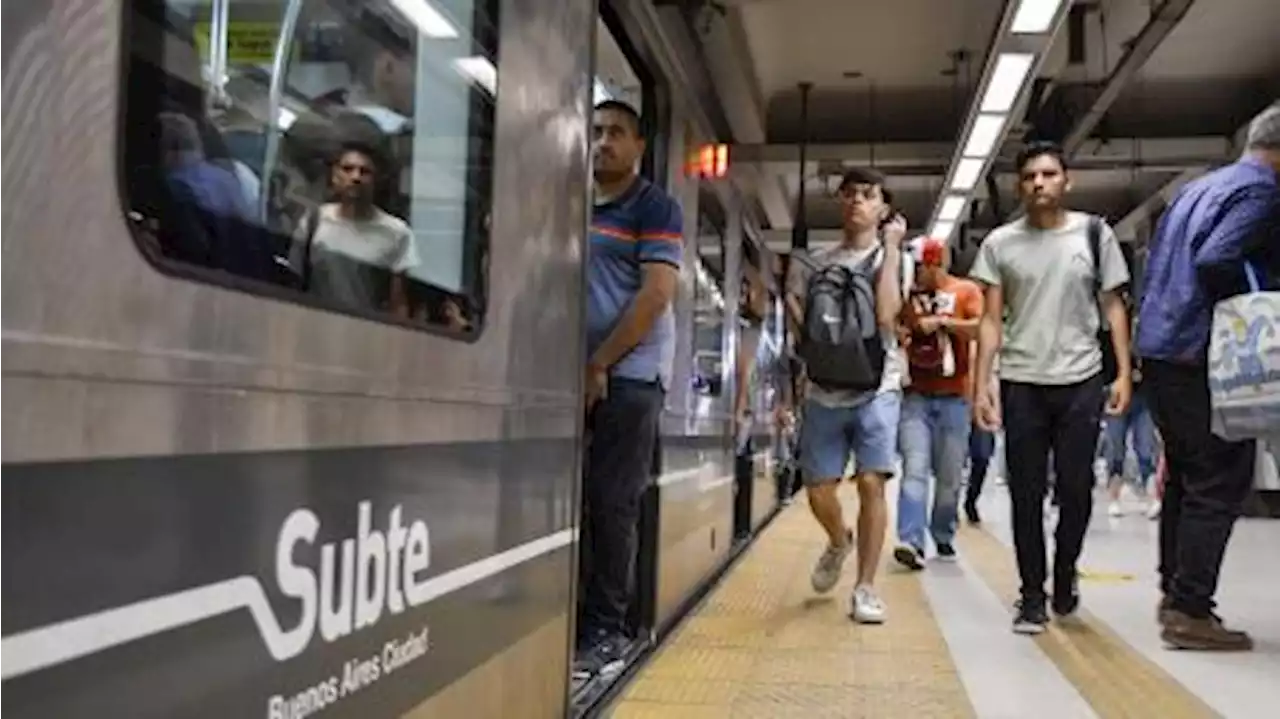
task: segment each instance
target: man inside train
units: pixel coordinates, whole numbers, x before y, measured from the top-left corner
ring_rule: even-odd
[[[665,191],[637,174],[646,145],[638,112],[626,103],[610,99],[595,106],[593,156],[594,190],[587,273],[587,353],[584,375],[587,445],[584,469],[583,595],[574,668],[575,678],[616,672],[623,666],[629,645],[626,621],[633,594],[641,496],[653,473],[660,414],[671,376],[675,345],[674,302],[684,257],[682,208]]]
[[[262,240],[249,231],[254,212],[234,171],[225,165],[208,161],[196,120],[180,112],[160,112],[157,117],[160,133],[161,162],[169,201],[167,215],[174,231],[164,234],[166,241],[161,248],[166,255],[185,262],[221,269],[239,274],[253,274],[253,248],[249,245]]]
[[[289,263],[301,272],[307,292],[342,305],[368,309],[383,309],[402,317],[408,317],[405,274],[418,265],[420,259],[413,233],[405,221],[381,209],[374,200],[374,189],[381,166],[381,155],[375,149],[357,141],[345,140],[341,144],[330,167],[330,196],[334,199],[308,214],[296,232]]]
[[[1175,648],[1197,650],[1250,650],[1254,644],[1248,634],[1226,628],[1214,611],[1219,574],[1232,529],[1254,484],[1255,440],[1227,441],[1211,432],[1208,350],[1214,307],[1218,301],[1256,289],[1276,290],[1280,284],[1280,107],[1278,102],[1253,119],[1246,134],[1246,152],[1239,160],[1185,186],[1162,217],[1151,242],[1138,325],[1137,348],[1143,358],[1146,381],[1155,421],[1164,440],[1167,473],[1161,510],[1159,571],[1163,596],[1158,614],[1164,642]]]
[[[383,136],[380,149],[384,152],[383,180],[376,196],[381,206],[394,215],[408,217],[410,210],[410,190],[408,184],[412,158],[415,128],[416,63],[413,42],[404,31],[394,28],[389,21],[366,9],[359,14],[359,22],[351,23],[343,39],[343,51],[350,76],[348,86],[341,91],[346,111],[361,115],[371,121]]]
[[[415,65],[411,41],[393,30],[387,22],[370,12],[360,14],[360,23],[351,23],[343,39],[343,50],[351,79],[345,91],[345,104],[348,109],[364,114],[377,123],[382,131],[393,136],[411,128],[414,110],[415,86]]]
[[[903,309],[903,331],[910,383],[904,391],[898,440],[903,458],[903,475],[899,490],[897,532],[900,541],[893,558],[908,569],[919,570],[925,567],[927,529],[939,560],[954,561],[957,555],[954,547],[964,460],[969,450],[972,387],[971,356],[982,308],[982,292],[972,281],[952,276],[947,270],[949,249],[945,238],[924,238],[916,244],[917,283]],[[927,507],[931,477],[934,481],[932,508]]]
[[[1131,396],[1128,316],[1118,291],[1129,282],[1128,270],[1116,235],[1101,218],[1067,210],[1064,202],[1071,185],[1064,150],[1052,142],[1032,142],[1019,153],[1016,162],[1025,217],[992,230],[981,246],[970,276],[984,287],[984,312],[979,331],[979,364],[976,376],[974,416],[981,429],[994,431],[1003,421],[1016,557],[1022,586],[1013,624],[1015,633],[1031,635],[1042,633],[1047,623],[1045,583],[1047,576],[1043,503],[1048,492],[1050,456],[1054,465],[1054,491],[1060,506],[1053,565],[1052,610],[1063,618],[1075,613],[1079,604],[1077,565],[1091,513],[1094,478],[1092,464],[1104,402],[1104,369],[1100,327],[1107,322],[1118,371],[1105,402],[1107,415],[1124,414]],[[1000,352],[999,400],[991,381],[995,353]]]
[[[815,253],[809,260],[792,261],[788,287],[788,311],[797,326],[802,326],[808,279],[818,269],[839,264],[857,272],[870,262],[875,272],[875,314],[883,339],[885,356],[879,389],[866,392],[822,387],[810,380],[802,414],[799,455],[811,510],[829,539],[812,573],[811,582],[815,592],[828,593],[837,583],[848,555],[855,549],[855,533],[845,523],[838,489],[852,455],[855,461],[854,479],[860,499],[856,533],[857,567],[852,614],[859,623],[878,624],[886,619],[886,607],[873,587],[888,527],[888,512],[884,483],[894,475],[897,453],[897,436],[905,362],[896,341],[897,318],[902,307],[905,289],[910,286],[914,263],[901,248],[907,222],[891,210],[882,175],[872,170],[852,169],[844,175],[838,191],[843,211],[843,240],[832,249]]]

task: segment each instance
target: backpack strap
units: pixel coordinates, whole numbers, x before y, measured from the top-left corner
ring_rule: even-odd
[[[1088,219],[1087,236],[1092,260],[1093,272],[1092,280],[1094,303],[1098,311],[1100,327],[1106,329],[1106,319],[1103,313],[1098,297],[1102,290],[1101,249],[1102,219],[1095,215],[1090,215]]]
[[[869,270],[868,274],[877,275],[878,271],[883,269],[883,260],[885,253],[883,245],[879,245],[876,250],[864,262],[860,268]],[[896,269],[901,293],[904,300],[909,296],[911,288],[907,285],[906,270],[905,270],[908,254],[904,251],[900,251],[900,258]]]
[[[1101,270],[1101,245],[1102,223],[1100,218],[1095,215],[1090,215],[1088,219],[1088,227],[1087,234],[1093,265],[1093,283],[1096,295],[1100,293],[1102,285]]]

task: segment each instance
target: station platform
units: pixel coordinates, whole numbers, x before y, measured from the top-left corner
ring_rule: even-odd
[[[616,719],[661,718],[974,717],[1047,719],[1249,717],[1271,716],[1280,702],[1280,581],[1280,521],[1243,519],[1237,526],[1222,575],[1220,610],[1229,623],[1253,633],[1257,649],[1248,654],[1203,654],[1164,650],[1154,618],[1158,595],[1154,578],[1157,525],[1133,505],[1124,517],[1109,518],[1099,497],[1081,565],[1083,609],[1078,618],[1054,624],[1038,639],[1014,635],[1009,628],[1017,578],[1009,532],[1007,491],[990,485],[980,506],[985,520],[981,528],[963,526],[956,544],[961,557],[955,564],[933,562],[921,573],[900,569],[887,555],[877,584],[889,609],[884,626],[861,626],[848,619],[854,560],[851,556],[840,584],[832,593],[817,597],[809,586],[810,570],[824,541],[801,496],[783,511],[630,683],[607,715]],[[855,491],[849,484],[843,488],[848,519],[856,516]]]

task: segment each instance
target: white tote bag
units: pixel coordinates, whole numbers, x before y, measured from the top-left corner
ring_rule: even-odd
[[[1214,308],[1209,349],[1209,385],[1212,409],[1211,427],[1214,434],[1229,441],[1275,436],[1280,429],[1280,292],[1262,290],[1255,269],[1246,263],[1250,292],[1217,303]]]

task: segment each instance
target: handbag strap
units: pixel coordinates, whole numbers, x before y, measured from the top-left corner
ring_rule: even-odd
[[[1252,262],[1245,260],[1244,267],[1245,274],[1251,293],[1257,293],[1261,292],[1261,283],[1259,279],[1257,270]]]

